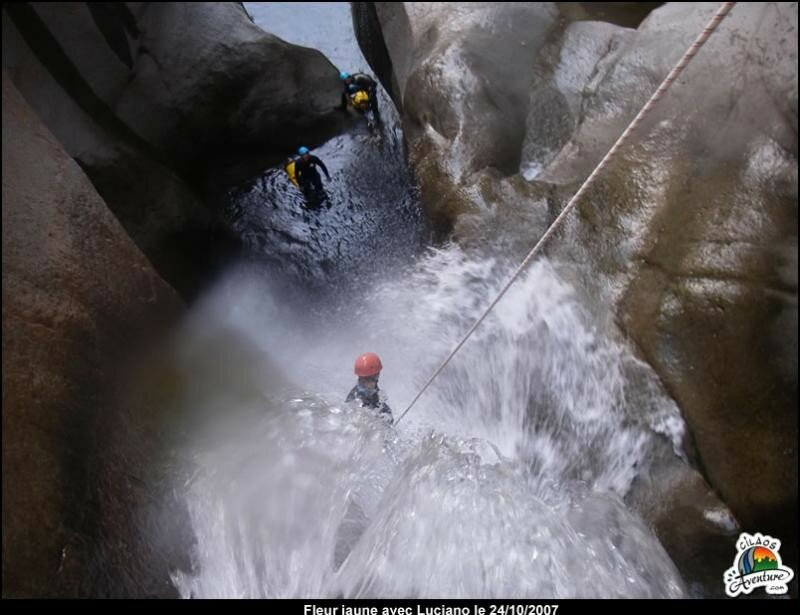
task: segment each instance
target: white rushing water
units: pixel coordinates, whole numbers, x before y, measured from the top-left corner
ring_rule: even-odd
[[[376,222],[383,235],[364,251],[347,252],[360,264],[339,291],[310,300],[299,287],[284,288],[259,265],[231,273],[193,312],[177,339],[177,370],[183,381],[181,408],[191,417],[185,466],[174,488],[184,495],[196,541],[191,569],[174,571],[173,582],[183,597],[680,597],[686,593],[681,576],[649,528],[623,501],[635,478],[647,475],[652,442],[666,435],[679,455],[684,426],[675,405],[663,394],[649,368],[637,361],[601,315],[591,313],[568,284],[544,261],[531,266],[400,425],[392,428],[369,411],[342,402],[355,381],[352,362],[364,351],[378,352],[384,365],[380,383],[396,418],[500,287],[513,266],[499,257],[446,246],[418,256],[392,246],[409,241],[403,231]],[[346,6],[271,3],[267,6],[247,5],[257,22],[290,41],[320,47],[340,66],[361,68],[363,59],[354,49]],[[349,152],[363,152],[343,136],[320,149],[344,170],[348,157],[337,155],[338,142]],[[399,211],[404,190],[385,191],[377,192],[396,196],[378,205]],[[300,266],[313,269],[325,250],[310,251]],[[325,232],[343,230],[328,223]],[[248,211],[261,214],[248,200]]]
[[[413,597],[548,597],[681,596],[684,590],[678,572],[650,530],[621,501],[637,473],[646,471],[648,446],[657,431],[680,441],[682,425],[676,408],[646,384],[647,371],[625,348],[595,328],[571,289],[544,263],[525,274],[398,429],[387,425],[370,412],[341,402],[354,381],[352,362],[361,351],[376,351],[385,363],[381,383],[396,416],[501,283],[509,268],[485,257],[474,259],[453,246],[429,252],[415,267],[319,313],[302,312],[251,272],[234,274],[197,312],[184,333],[187,345],[195,344],[200,331],[224,329],[231,337],[245,339],[287,375],[284,387],[274,385],[274,374],[254,371],[252,383],[237,381],[214,397],[194,398],[191,403],[213,407],[211,411],[194,408],[198,416],[212,416],[192,450],[194,470],[185,492],[197,541],[194,570],[176,572],[175,583],[185,597]],[[242,373],[245,366],[227,365],[223,368]]]

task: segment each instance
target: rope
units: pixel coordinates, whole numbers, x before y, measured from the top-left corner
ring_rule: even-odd
[[[573,207],[584,194],[599,173],[603,170],[639,124],[673,83],[736,3],[724,1],[702,31],[628,126],[550,226],[514,272],[509,280],[479,318],[475,322],[447,357],[430,377],[395,423],[399,423],[483,321],[500,300],[529,262],[533,259]]]

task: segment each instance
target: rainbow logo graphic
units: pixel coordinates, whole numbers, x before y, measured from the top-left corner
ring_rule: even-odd
[[[759,546],[749,548],[740,554],[738,566],[740,574],[745,575],[764,570],[776,570],[779,566],[777,558],[771,550],[765,547]]]
[[[727,596],[736,597],[742,593],[749,594],[757,587],[764,587],[768,594],[785,594],[788,590],[788,584],[794,576],[793,570],[782,565],[779,553],[781,542],[767,535],[742,533],[737,542],[737,548],[738,552],[734,561],[734,565],[725,572],[723,577]]]

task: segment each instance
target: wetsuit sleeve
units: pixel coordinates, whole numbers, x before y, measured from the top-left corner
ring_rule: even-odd
[[[327,179],[330,180],[330,176],[328,171],[326,167],[322,161],[318,158],[312,155],[311,160],[312,162],[320,167],[324,172]]]
[[[354,401],[356,397],[357,387],[353,387],[353,388],[346,397],[345,402],[349,402]]]

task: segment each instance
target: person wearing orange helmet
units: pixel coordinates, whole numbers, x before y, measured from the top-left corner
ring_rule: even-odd
[[[365,407],[377,410],[380,416],[387,419],[391,424],[393,420],[391,410],[385,402],[381,399],[378,381],[382,367],[381,359],[374,353],[365,353],[357,357],[354,368],[354,372],[358,377],[358,382],[348,395],[345,401],[349,402],[357,400]]]

